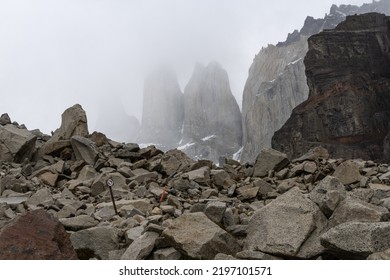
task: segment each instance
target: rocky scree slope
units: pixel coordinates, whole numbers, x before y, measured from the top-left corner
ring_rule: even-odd
[[[329,159],[328,151],[322,147],[315,148],[296,160],[290,162],[285,154],[271,149],[261,151],[254,165],[240,163],[227,158],[222,167],[215,166],[211,161],[203,160],[194,161],[181,151],[175,149],[164,153],[153,146],[141,149],[135,144],[118,143],[97,132],[88,134],[85,111],[78,104],[63,113],[61,127],[51,138],[37,131],[29,131],[23,126],[11,121],[5,113],[0,119],[0,141],[2,149],[0,156],[0,259],[119,259],[126,260],[149,259],[165,260],[194,259],[390,259],[389,229],[390,187],[390,170],[389,165],[360,160]],[[113,192],[119,214],[114,211],[107,185],[108,178],[113,180]]]
[[[305,58],[306,73],[310,92],[308,100],[295,108],[290,118],[282,128],[275,133],[272,142],[273,147],[288,154],[292,158],[302,155],[312,147],[320,145],[326,147],[333,157],[354,158],[385,160],[385,149],[384,140],[389,131],[390,111],[390,18],[382,14],[370,13],[357,16],[348,16],[346,21],[340,24],[333,30],[325,31],[309,38],[309,50]]]
[[[243,150],[241,156],[241,162],[254,161],[257,154],[264,148],[270,148],[273,134],[283,126],[290,116],[294,108],[307,99],[310,91],[306,81],[305,68],[303,60],[308,50],[307,39],[312,35],[316,34],[325,29],[333,29],[349,15],[360,14],[372,12],[379,12],[390,15],[390,1],[382,0],[360,6],[346,5],[332,6],[329,13],[323,18],[315,19],[310,16],[306,18],[304,25],[300,31],[296,30],[288,36],[287,41],[263,48],[254,59],[249,71],[249,75],[244,89],[242,110],[243,120]]]

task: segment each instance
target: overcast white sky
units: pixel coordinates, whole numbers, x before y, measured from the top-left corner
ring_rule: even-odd
[[[127,113],[141,118],[143,77],[148,68],[159,62],[171,63],[176,68],[182,90],[186,84],[196,61],[206,64],[212,60],[218,61],[228,72],[233,93],[241,107],[243,89],[252,60],[263,46],[285,40],[288,32],[301,28],[307,15],[322,17],[328,12],[332,4],[360,4],[372,1],[370,0],[172,0],[0,0],[0,113],[7,112],[14,121],[26,124],[29,129],[39,128],[46,134],[60,126],[60,114],[68,107],[79,102],[87,112],[91,132],[96,129],[104,132],[104,128],[112,124],[112,120],[96,125],[97,113],[114,98],[120,99]]]

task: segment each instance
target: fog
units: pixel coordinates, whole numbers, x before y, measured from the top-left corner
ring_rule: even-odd
[[[370,1],[336,0],[275,0],[271,1],[251,0],[75,0],[0,0],[0,114],[7,112],[13,121],[26,124],[29,129],[38,128],[47,134],[60,126],[61,114],[67,107],[79,102],[87,112],[90,131],[98,130],[104,132],[126,113],[135,116],[141,121],[143,84],[145,74],[154,67],[162,63],[172,65],[177,73],[182,91],[188,81],[196,61],[206,64],[213,60],[218,61],[228,72],[233,93],[241,107],[243,89],[252,60],[262,47],[285,40],[288,33],[301,28],[306,16],[323,17],[329,10],[332,4],[360,4]],[[97,116],[104,111],[104,118]]]

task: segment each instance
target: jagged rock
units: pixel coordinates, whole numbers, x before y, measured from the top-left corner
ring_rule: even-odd
[[[181,151],[179,150],[175,149],[167,152],[162,156],[160,164],[161,166],[161,173],[165,173],[168,176],[170,176],[176,172],[178,172],[195,163],[194,162],[194,161]]]
[[[207,202],[206,208],[205,206],[204,212],[208,218],[212,221],[217,224],[220,224],[223,218],[227,207],[226,208],[226,203],[218,201],[212,201],[208,203]]]
[[[190,181],[194,181],[201,184],[205,184],[210,178],[210,168],[206,166],[186,173],[183,175],[186,175]]]
[[[254,187],[258,187],[258,194],[263,198],[267,198],[268,194],[269,193],[273,191],[272,185],[262,179],[258,179],[254,181],[253,184]]]
[[[52,187],[55,187],[58,179],[58,174],[50,172],[45,172],[38,176],[38,177],[43,183]]]
[[[340,224],[348,222],[380,222],[389,212],[386,208],[378,206],[373,205],[358,199],[350,198],[345,199],[347,200],[342,201],[339,205],[335,210],[329,220],[329,227],[334,227]]]
[[[90,140],[81,136],[72,136],[70,141],[74,152],[75,154],[76,160],[82,160],[86,162],[88,164],[94,166],[98,157],[99,152],[98,151],[93,141]]]
[[[105,260],[109,259],[109,252],[118,249],[118,232],[112,227],[95,227],[71,233],[70,238],[73,246],[77,253],[79,259],[85,259],[96,258],[100,259]]]
[[[371,254],[378,252],[382,252],[390,248],[389,239],[390,223],[386,222],[375,223],[353,222],[347,222],[349,223],[344,223],[332,228],[321,236],[321,243],[328,251],[337,256],[343,258],[360,258],[365,259]]]
[[[28,190],[27,182],[24,179],[20,178],[16,178],[15,176],[11,175],[6,175],[5,177],[1,178],[0,179],[0,194],[2,194],[6,189],[21,193],[26,193]]]
[[[347,185],[360,181],[362,177],[359,170],[359,165],[353,161],[348,160],[340,164],[336,169],[333,175],[333,176],[337,178],[345,185]]]
[[[82,215],[78,216],[69,218],[64,218],[59,220],[64,226],[67,230],[69,230],[76,231],[90,228],[95,227],[99,222],[93,218],[87,215]]]
[[[257,155],[256,161],[254,167],[254,172],[253,176],[256,177],[264,177],[268,175],[268,172],[273,170],[275,171],[279,171],[285,167],[289,164],[289,160],[288,160],[286,155],[275,150],[271,149],[266,149],[268,150],[262,150],[258,156]]]
[[[336,178],[331,176],[328,176],[322,180],[309,194],[309,198],[317,204],[320,208],[323,213],[329,218],[340,202],[346,198],[346,190],[344,185]]]
[[[12,161],[20,163],[26,159],[30,160],[35,150],[35,144],[37,137],[26,129],[21,129],[13,125],[8,124],[4,126],[0,126],[0,161],[7,161],[12,162]]]
[[[58,140],[60,141],[52,142],[46,142],[44,145],[44,153],[48,155],[57,156],[58,156],[64,160],[70,160],[72,157],[71,148],[71,144],[69,140]]]
[[[6,113],[5,113],[1,115],[0,118],[0,125],[3,126],[9,124],[11,124],[11,120],[8,114]]]
[[[259,187],[250,187],[250,185],[247,187],[239,188],[237,191],[239,194],[238,198],[241,200],[249,200],[257,197],[257,195],[259,191]]]
[[[145,228],[142,226],[136,226],[126,231],[126,235],[125,235],[127,242],[131,244],[134,241],[140,237],[144,232]]]
[[[383,141],[388,132],[389,116],[387,112],[390,105],[389,83],[390,58],[386,49],[390,47],[389,30],[388,24],[390,19],[384,15],[375,13],[362,14],[364,15],[349,16],[332,31],[326,31],[309,38],[309,50],[305,58],[306,73],[310,92],[308,100],[296,107],[290,118],[282,128],[275,133],[272,142],[273,148],[284,152],[290,157],[298,157],[314,146],[322,146],[327,149],[332,157],[374,159],[384,159],[383,148]]]
[[[159,234],[154,232],[145,232],[144,234],[135,240],[131,244],[126,250],[124,254],[122,255],[121,259],[124,260],[141,260],[146,258],[152,251],[155,245],[157,238],[159,238]]]
[[[369,186],[370,194],[372,194],[371,201],[376,199],[380,201],[381,200],[390,197],[390,186],[382,184],[376,184],[370,183]]]
[[[41,154],[48,154],[53,152],[53,145],[57,145],[56,142],[65,140],[69,140],[73,136],[77,136],[88,137],[89,134],[86,114],[82,107],[78,104],[77,104],[65,110],[62,115],[62,120],[60,128],[56,130],[51,138],[42,146],[41,150]]]
[[[100,132],[94,131],[90,136],[90,140],[94,142],[97,147],[100,147],[104,145],[109,143],[109,140],[106,135]]]
[[[47,189],[46,187],[39,190],[35,193],[28,199],[26,203],[27,205],[48,207],[48,206],[53,204],[54,202],[53,198],[48,188]]]
[[[234,237],[209,220],[205,214],[199,212],[197,213],[192,213],[184,214],[178,218],[172,221],[169,227],[163,231],[163,237],[167,240],[170,245],[187,256],[196,259],[205,259],[212,260],[217,253],[234,254],[240,250],[240,247]]]
[[[0,229],[0,259],[17,260],[25,260],[29,259],[38,260],[62,260],[77,259],[77,255],[73,248],[68,235],[62,225],[54,218],[43,210],[39,209],[30,212],[17,218],[4,227]]]
[[[193,73],[184,91],[184,102],[185,114],[183,126],[182,138],[179,149],[183,150],[187,154],[192,157],[196,157],[202,159],[208,159],[218,163],[221,156],[230,157],[240,149],[242,140],[242,132],[241,115],[239,107],[230,89],[228,75],[217,62],[212,62],[206,68],[198,64],[195,68]]]
[[[322,252],[322,248],[319,241],[319,235],[325,228],[327,224],[327,220],[316,204],[304,196],[298,188],[293,188],[269,204],[255,212],[251,219],[247,230],[248,234],[244,246],[245,250],[251,250],[260,251],[271,254],[295,257],[299,256],[312,257]]]

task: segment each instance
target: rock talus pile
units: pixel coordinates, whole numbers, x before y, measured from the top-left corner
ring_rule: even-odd
[[[181,151],[174,149],[165,153],[151,146],[142,149],[135,144],[118,143],[96,134],[73,135],[75,126],[62,124],[64,130],[60,133],[70,138],[48,136],[35,132],[36,139],[31,158],[20,163],[11,152],[10,159],[0,161],[0,259],[7,259],[151,259],[162,260],[197,259],[387,259],[389,249],[390,170],[389,165],[360,160],[329,159],[329,153],[323,148],[315,148],[298,159],[290,161],[285,154],[271,149],[261,151],[254,164],[243,164],[228,158],[220,167],[207,160],[194,161]],[[112,189],[118,214],[114,210],[107,184],[109,178],[113,183]],[[63,147],[56,153],[45,153],[49,143],[53,147]],[[63,141],[68,141],[67,146],[61,146]],[[26,221],[32,228],[25,227]],[[81,111],[75,110],[78,116]]]

